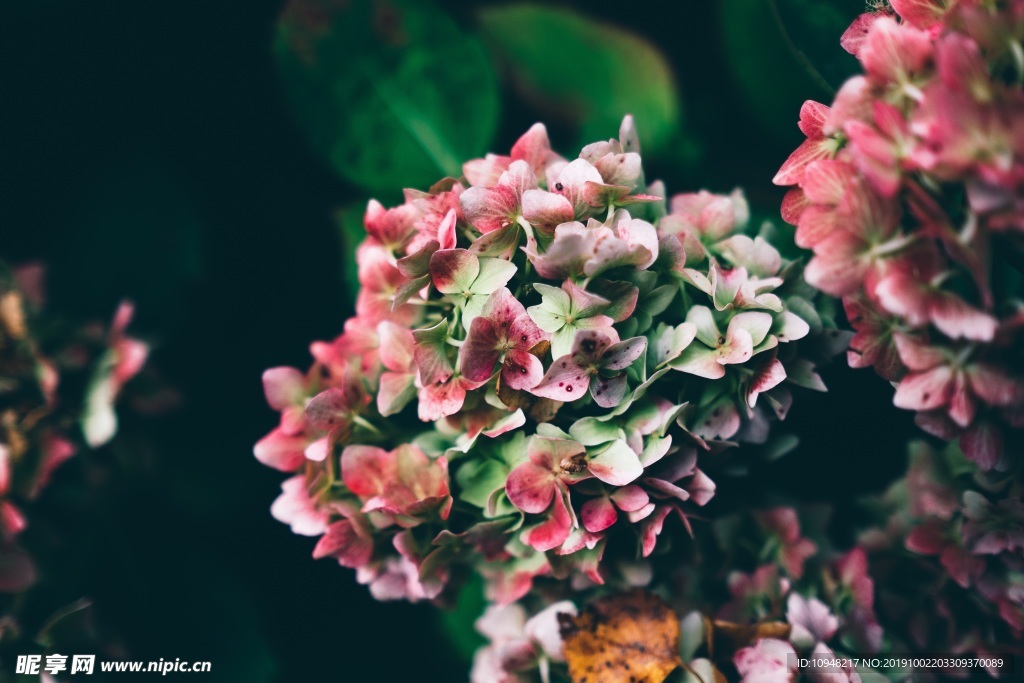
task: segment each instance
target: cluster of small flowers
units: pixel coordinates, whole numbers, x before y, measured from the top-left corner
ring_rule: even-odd
[[[149,352],[146,344],[125,335],[134,311],[130,304],[121,304],[109,329],[96,325],[70,331],[48,319],[43,309],[43,271],[36,265],[0,272],[0,593],[18,593],[35,582],[36,572],[31,558],[16,542],[29,523],[24,509],[42,493],[55,469],[75,454],[82,442],[95,449],[110,440],[118,427],[113,406],[124,384],[139,372]],[[84,395],[73,386],[84,376],[87,387]]]
[[[406,190],[404,204],[389,209],[371,200],[365,215],[366,238],[357,251],[360,284],[355,313],[336,340],[312,344],[313,365],[307,373],[281,366],[263,374],[267,400],[281,415],[280,424],[254,447],[257,460],[292,475],[271,512],[298,534],[320,537],[313,553],[351,567],[377,598],[436,599],[459,567],[469,567],[487,577],[489,597],[505,605],[528,593],[536,576],[569,577],[579,586],[607,581],[609,560],[602,561],[609,535],[620,532],[644,559],[653,553],[666,519],[674,513],[689,533],[692,506],[704,506],[716,490],[703,462],[735,442],[763,443],[771,420],[789,411],[792,384],[824,391],[814,365],[845,348],[846,341],[815,292],[800,279],[801,265],[785,261],[764,236],[743,234],[750,216],[743,195],[683,194],[665,204],[661,183],[645,184],[633,120],[627,116],[617,139],[590,144],[571,162],[552,152],[544,125],[536,124],[516,142],[508,156],[491,155],[465,163],[463,180],[444,179],[427,192]]]
[[[996,652],[1013,652],[1024,639],[1024,488],[1018,478],[978,472],[953,444],[940,453],[921,441],[911,445],[910,465],[906,477],[895,483],[875,507],[886,523],[861,535],[861,542],[875,565],[886,568],[879,595],[886,623],[900,624],[903,638],[917,651],[968,652],[984,656]]]
[[[748,682],[797,680],[799,658],[842,661],[849,660],[848,653],[879,653],[883,647],[883,632],[875,612],[875,584],[868,572],[867,556],[860,546],[841,554],[825,551],[826,539],[816,542],[802,535],[797,509],[789,507],[777,507],[752,513],[753,522],[742,535],[756,551],[759,564],[751,573],[732,571],[726,577],[731,600],[717,610],[716,617],[729,623],[768,625],[755,631],[755,638],[732,654],[732,663],[740,680]],[[808,668],[803,673],[806,680],[835,683],[860,683],[864,671],[838,665]],[[734,533],[720,532],[720,543],[731,544],[743,541]],[[698,671],[709,666],[710,662],[697,660],[690,664]],[[691,619],[691,629],[699,623]]]
[[[783,218],[797,226],[796,243],[815,252],[806,270],[806,281],[842,299],[855,333],[848,356],[851,367],[871,367],[897,385],[894,405],[917,412],[918,425],[940,438],[957,438],[968,457],[984,469],[1008,467],[1009,454],[1020,450],[1024,400],[1021,333],[1024,311],[1019,294],[1024,205],[1024,5],[1020,0],[893,0],[882,10],[860,16],[842,37],[842,46],[860,59],[864,72],[844,83],[831,107],[808,101],[801,110],[799,127],[807,138],[783,165],[773,182],[794,187],[783,202]]]
[[[806,680],[833,683],[859,683],[863,680],[900,680],[898,673],[888,678],[865,678],[851,666],[825,666],[799,670],[799,657],[843,662],[847,653],[880,653],[884,637],[875,614],[875,585],[868,573],[867,555],[861,547],[842,554],[819,550],[819,544],[802,534],[797,510],[784,506],[721,519],[716,524],[720,547],[708,550],[701,563],[703,569],[688,568],[666,585],[655,586],[682,614],[680,655],[687,682],[732,680],[750,683],[779,683],[796,680],[799,672]],[[558,614],[575,615],[578,607],[572,602],[562,601],[543,608],[527,621],[525,610],[518,604],[507,607],[490,607],[476,627],[490,642],[476,654],[472,679],[475,683],[528,683],[551,680],[550,667],[562,669],[566,654],[554,628]],[[709,572],[707,567],[727,568],[737,561],[737,548],[750,549],[756,565],[752,572]],[[721,594],[724,588],[730,597],[723,605],[707,598]],[[727,586],[717,585],[725,575]]]

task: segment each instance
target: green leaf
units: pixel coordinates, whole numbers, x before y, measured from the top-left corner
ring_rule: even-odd
[[[570,427],[569,432],[572,437],[584,446],[595,446],[624,438],[624,434],[618,426],[601,421],[595,417],[586,417],[577,421]]]
[[[656,48],[638,36],[611,25],[599,22],[564,8],[524,3],[484,8],[480,13],[483,34],[508,68],[519,91],[547,117],[568,119],[578,126],[583,142],[607,139],[617,132],[622,118],[627,113],[634,114],[644,150],[649,153],[664,149],[679,130],[681,109],[675,79],[666,59]]]
[[[477,574],[473,574],[464,586],[460,589],[453,609],[435,611],[440,627],[444,631],[456,654],[468,668],[476,650],[486,644],[486,640],[475,630],[475,622],[482,614],[486,606],[482,579]]]
[[[315,149],[326,157],[341,176],[371,191],[393,195],[403,187],[428,187],[441,175],[461,176],[461,162],[485,152],[495,131],[499,109],[497,81],[481,41],[462,32],[450,19],[427,3],[399,0],[326,3],[319,0],[290,0],[277,25],[275,52],[289,101]]]
[[[766,130],[793,137],[800,105],[808,98],[830,104],[836,90],[846,78],[856,72],[857,62],[838,45],[842,33],[865,7],[863,0],[722,0],[719,4],[723,47],[737,83],[756,118]]]
[[[460,488],[459,499],[482,509],[486,507],[488,499],[496,490],[503,489],[509,472],[508,466],[496,460],[489,459],[481,461],[471,461],[464,464],[458,471],[456,479]]]

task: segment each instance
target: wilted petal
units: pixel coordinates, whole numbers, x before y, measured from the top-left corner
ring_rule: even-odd
[[[564,661],[559,615],[564,614],[574,616],[578,613],[576,607],[571,601],[561,601],[549,606],[532,617],[526,622],[523,632],[531,641],[540,645],[546,656],[553,661],[559,662]]]

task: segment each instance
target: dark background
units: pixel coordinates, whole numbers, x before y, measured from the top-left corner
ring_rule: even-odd
[[[206,1],[0,1],[0,257],[14,263],[40,259],[50,265],[50,308],[78,318],[106,318],[123,295],[138,302],[137,332],[155,343],[154,363],[183,397],[180,409],[162,417],[126,417],[128,446],[94,456],[118,465],[83,509],[75,496],[54,495],[45,522],[71,539],[49,550],[60,566],[43,585],[38,614],[86,594],[93,599],[101,628],[136,658],[212,660],[214,672],[203,680],[465,680],[467,665],[448,644],[431,606],[375,603],[346,569],[309,558],[313,544],[272,519],[268,511],[283,476],[256,463],[251,445],[274,424],[275,416],[263,403],[259,373],[274,365],[308,365],[308,341],[336,336],[351,308],[344,286],[344,257],[333,212],[366,196],[340,179],[310,148],[284,100],[270,47],[280,0]],[[723,40],[723,11],[717,2],[679,2],[674,13],[615,2],[578,2],[579,11],[628,27],[658,46],[671,62],[682,94],[686,150],[654,159],[648,177],[664,177],[671,192],[745,187],[756,209],[775,218],[781,193],[769,180],[802,137],[794,124],[803,99],[831,100],[817,76],[801,72],[798,56],[767,54],[764,42],[776,28],[758,24],[733,29],[733,42]],[[775,500],[780,493],[843,505],[864,491],[879,490],[901,469],[909,418],[889,408],[891,390],[869,371],[853,372],[841,362],[825,374],[831,394],[799,397],[786,426],[803,435],[800,449],[734,489],[753,504]],[[825,75],[835,86],[856,65],[838,47],[839,32],[862,8],[858,0],[828,2],[831,21],[803,26],[807,52],[828,49],[841,65]],[[503,150],[539,116],[524,105],[507,103],[492,150]],[[465,26],[472,26],[475,3],[450,1],[440,6]],[[751,91],[749,69],[773,58],[781,67]],[[554,147],[572,155],[572,129],[553,126]],[[70,485],[83,468],[69,464],[53,488]]]

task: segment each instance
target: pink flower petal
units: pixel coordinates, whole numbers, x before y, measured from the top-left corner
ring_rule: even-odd
[[[602,496],[586,502],[582,507],[581,517],[584,528],[593,533],[598,533],[607,529],[615,524],[618,514],[614,506],[609,498]]]
[[[902,380],[896,390],[893,402],[898,407],[906,409],[927,411],[938,408],[945,405],[949,402],[953,388],[953,382],[954,376],[951,368],[943,365],[921,372],[912,373]]]
[[[880,15],[873,12],[867,12],[858,16],[850,26],[846,30],[840,38],[840,43],[843,49],[859,58],[861,50],[871,26]]]
[[[342,566],[355,569],[365,566],[371,560],[373,549],[373,543],[371,539],[360,536],[350,521],[346,519],[331,524],[324,535],[320,539],[314,549],[313,554],[314,559],[321,559],[325,557],[335,557]]]
[[[377,328],[380,342],[379,354],[382,364],[388,369],[395,372],[408,372],[413,362],[414,354],[414,338],[412,332],[407,328],[388,321],[380,323]]]
[[[280,428],[276,428],[255,445],[254,454],[257,460],[263,464],[279,470],[288,472],[297,470],[303,463],[305,459],[304,451],[307,441],[305,437],[287,435]]]
[[[499,345],[501,341],[495,323],[488,317],[482,315],[472,320],[468,337],[460,352],[463,373],[466,378],[472,381],[485,381],[494,374],[495,367],[500,358]]]
[[[555,493],[555,476],[550,468],[540,466],[532,461],[527,461],[519,465],[509,473],[505,487],[505,492],[512,504],[524,512],[532,514],[540,514],[548,508]]]
[[[265,371],[262,378],[265,395],[269,405],[276,410],[283,410],[292,405],[302,402],[305,396],[305,377],[299,370],[289,367],[276,367]]]
[[[430,258],[429,270],[434,284],[440,292],[446,294],[463,293],[469,291],[480,272],[480,263],[478,257],[465,249],[438,250]]]
[[[515,350],[510,350],[506,354],[503,364],[501,377],[504,384],[515,390],[529,390],[536,386],[542,379],[544,375],[543,365],[537,357],[527,351]]]
[[[341,454],[342,479],[351,492],[361,497],[368,497],[380,494],[385,488],[387,484],[398,476],[397,463],[395,457],[383,449],[369,446],[356,445],[346,447]]]
[[[625,512],[635,512],[643,508],[649,501],[649,496],[640,486],[634,485],[627,485],[618,489],[611,495],[611,499],[618,508]]]
[[[588,469],[595,477],[608,484],[615,486],[624,486],[634,481],[643,474],[644,469],[636,453],[623,441],[617,440],[598,454],[589,456]]]
[[[584,396],[590,384],[590,369],[582,365],[574,355],[567,355],[555,360],[537,385],[528,391],[534,395],[565,402],[570,402]]]
[[[521,535],[522,542],[541,552],[551,550],[561,545],[569,536],[571,529],[571,521],[562,492],[556,492],[553,505],[547,520],[539,525],[526,530]]]

